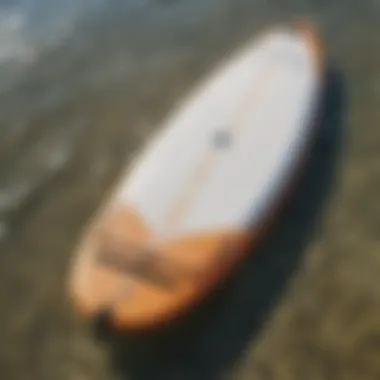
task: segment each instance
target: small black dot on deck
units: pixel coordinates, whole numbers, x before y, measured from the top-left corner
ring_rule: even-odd
[[[226,130],[218,130],[220,131],[216,131],[213,137],[213,144],[215,148],[220,149],[224,149],[228,148],[231,144],[232,136],[230,132]]]

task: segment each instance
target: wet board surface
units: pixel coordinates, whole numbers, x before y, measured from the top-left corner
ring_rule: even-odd
[[[269,31],[247,45],[213,72],[174,111],[121,179],[112,195],[98,213],[86,232],[77,253],[70,284],[75,303],[82,312],[90,316],[107,309],[111,322],[119,327],[138,328],[153,325],[174,316],[208,291],[230,271],[233,265],[243,257],[249,242],[258,237],[260,228],[269,215],[273,213],[294,179],[297,169],[307,153],[314,132],[321,78],[321,56],[314,32],[308,27],[291,26]]]

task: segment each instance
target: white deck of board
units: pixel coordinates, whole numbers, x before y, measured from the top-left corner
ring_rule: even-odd
[[[134,206],[143,216],[153,231],[158,235],[190,233],[201,229],[232,228],[258,223],[263,215],[283,192],[301,152],[307,142],[312,125],[319,82],[316,66],[304,39],[293,32],[279,31],[265,36],[254,42],[216,71],[189,96],[164,124],[156,139],[149,143],[132,170],[121,182],[118,194],[126,204]],[[225,150],[214,150],[212,144],[214,133],[219,129],[230,130],[232,135],[231,145]],[[199,172],[204,162],[211,161],[209,173],[199,180]]]

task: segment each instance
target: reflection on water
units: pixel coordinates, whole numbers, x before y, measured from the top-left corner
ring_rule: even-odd
[[[219,59],[263,27],[279,20],[287,20],[302,12],[310,16],[318,25],[324,38],[327,52],[344,72],[351,101],[348,113],[348,139],[333,202],[326,207],[322,230],[318,230],[317,241],[304,251],[305,260],[294,280],[304,292],[292,291],[285,293],[283,307],[273,309],[266,318],[273,320],[271,326],[249,342],[246,357],[237,368],[240,377],[246,379],[253,373],[263,380],[268,367],[279,368],[272,371],[278,379],[295,379],[304,365],[322,379],[329,369],[337,380],[353,373],[362,379],[379,376],[378,345],[371,338],[379,333],[378,262],[378,242],[380,219],[378,192],[380,131],[376,126],[380,118],[378,82],[380,55],[377,39],[380,31],[380,10],[376,2],[345,0],[310,2],[299,0],[276,1],[224,0],[91,0],[14,0],[0,2],[0,295],[0,376],[5,379],[117,379],[105,349],[96,343],[87,330],[72,314],[66,302],[64,287],[71,251],[82,226],[99,203],[125,162],[186,90]],[[203,353],[202,360],[207,363],[213,347]],[[264,267],[262,276],[271,275]],[[290,322],[292,334],[286,332]]]

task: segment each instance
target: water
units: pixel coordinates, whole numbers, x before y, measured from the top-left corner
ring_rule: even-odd
[[[91,0],[16,0],[0,2],[0,306],[0,374],[2,379],[101,379],[134,378],[195,379],[234,375],[241,379],[302,379],[307,378],[376,379],[380,373],[377,337],[379,333],[379,240],[380,210],[378,204],[380,164],[379,99],[380,51],[377,40],[380,30],[380,7],[376,1],[234,0]],[[124,353],[120,364],[110,347],[96,343],[86,327],[73,315],[65,297],[65,283],[73,247],[82,227],[133,153],[185,92],[222,57],[267,25],[292,18],[303,12],[317,24],[325,41],[326,52],[344,74],[349,101],[344,128],[347,135],[341,155],[337,180],[325,202],[317,202],[328,179],[320,173],[330,167],[329,144],[321,142],[316,154],[318,162],[292,208],[268,241],[217,301],[208,305],[190,325],[163,336],[128,340],[118,353]],[[284,280],[294,273],[291,281]]]

